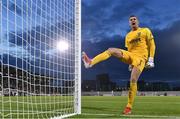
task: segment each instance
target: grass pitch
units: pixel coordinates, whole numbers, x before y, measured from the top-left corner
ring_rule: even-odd
[[[68,118],[109,118],[107,119],[114,118],[151,118],[158,119],[156,118],[180,119],[180,96],[155,96],[151,97],[145,96],[144,97],[138,96],[136,97],[135,102],[132,113],[132,115],[126,116],[122,115],[122,112],[127,103],[127,97],[121,96],[82,96],[82,113],[83,114],[70,117]],[[0,97],[0,119],[3,118],[13,118],[38,119],[44,119],[60,115],[62,115],[68,112],[69,113],[73,112],[73,97],[61,96],[40,96],[36,97]],[[67,103],[67,101],[71,101],[69,102]],[[66,102],[66,103],[62,103],[62,102]],[[66,110],[63,109],[66,108]]]
[[[122,115],[122,112],[127,103],[127,97],[117,96],[96,96],[83,96],[82,99],[82,114],[70,118],[164,118],[179,119],[180,117],[180,97],[176,96],[153,96],[151,97],[147,96],[141,97],[143,96],[138,96],[136,97],[134,106],[132,111],[132,115],[128,116],[126,116]]]
[[[52,117],[61,116],[59,115],[69,114],[74,112],[74,100],[72,96],[8,96],[2,97],[1,95],[0,100],[0,119],[41,119],[48,119]]]

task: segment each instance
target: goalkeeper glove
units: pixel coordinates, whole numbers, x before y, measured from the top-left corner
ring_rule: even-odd
[[[145,68],[154,68],[154,61],[153,57],[149,57],[148,61],[145,66]]]
[[[129,65],[128,70],[128,71],[132,71],[133,66],[131,65]]]

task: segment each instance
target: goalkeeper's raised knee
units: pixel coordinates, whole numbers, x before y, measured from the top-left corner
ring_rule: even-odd
[[[123,57],[123,53],[122,53],[121,49],[115,48],[110,48],[107,50],[109,53],[109,54],[118,58],[122,58]]]

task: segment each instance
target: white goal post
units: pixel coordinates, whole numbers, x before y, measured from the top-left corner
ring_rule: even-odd
[[[11,118],[19,118],[30,119],[34,118],[41,119],[47,118],[56,119],[72,116],[77,114],[81,114],[81,0],[0,0],[0,119]]]

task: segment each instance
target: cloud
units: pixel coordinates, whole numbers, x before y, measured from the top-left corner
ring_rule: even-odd
[[[0,51],[1,49],[0,55],[7,54],[9,54],[15,57],[20,58],[27,58],[31,59],[32,57],[28,51],[28,50],[24,48],[19,46],[15,46],[15,44],[8,43],[6,42],[2,42],[0,45]]]
[[[64,61],[60,61],[65,57],[72,58],[74,57],[74,45],[72,42],[72,37],[70,37],[72,32],[66,32],[66,36],[56,35],[53,34],[57,33],[57,28],[61,29],[65,31],[63,25],[66,26],[70,26],[69,24],[71,23],[67,22],[58,22],[58,23],[50,25],[50,26],[40,26],[33,27],[27,31],[28,30],[20,31],[11,31],[3,33],[2,34],[0,45],[0,55],[4,56],[9,55],[11,56],[11,60],[9,63],[15,62],[16,58],[23,59],[34,62],[35,61],[34,65],[39,65],[39,62],[41,62],[41,67],[44,67],[45,61],[51,61],[53,58],[53,62],[61,64]],[[68,42],[70,47],[69,47],[68,51],[64,52],[59,52],[57,49],[56,45],[58,41],[62,40],[62,39],[67,41]],[[58,57],[61,60],[57,60],[57,55]],[[67,52],[71,50],[71,53]]]
[[[129,2],[121,0],[122,1],[116,0],[112,1],[106,0],[107,1],[102,0],[98,0],[100,1],[93,3],[89,5],[88,3],[90,3],[84,1],[82,5],[82,33],[84,38],[87,39],[97,41],[97,39],[103,37],[101,36],[107,37],[111,37],[109,36],[117,35],[121,30],[121,35],[125,34],[127,32],[128,28],[128,19],[129,15],[133,14],[136,8],[136,12],[138,12],[146,4],[142,1],[135,2]]]
[[[134,14],[138,16],[140,20],[140,25],[144,27],[149,27],[154,29],[158,29],[162,30],[167,28],[171,23],[180,19],[179,15],[180,13],[178,9],[180,9],[179,7],[174,6],[178,6],[179,2],[175,0],[173,0],[170,2],[166,0],[163,3],[159,1],[153,0],[151,2],[142,0],[126,1],[128,0],[115,0],[111,1],[107,0],[103,0],[93,1],[95,0],[86,1],[84,0],[82,6],[82,35],[83,39],[92,41],[93,42],[99,42],[102,36],[103,37],[111,37],[119,34],[123,36],[129,31],[128,19],[129,15]],[[169,6],[167,10],[167,5]]]

